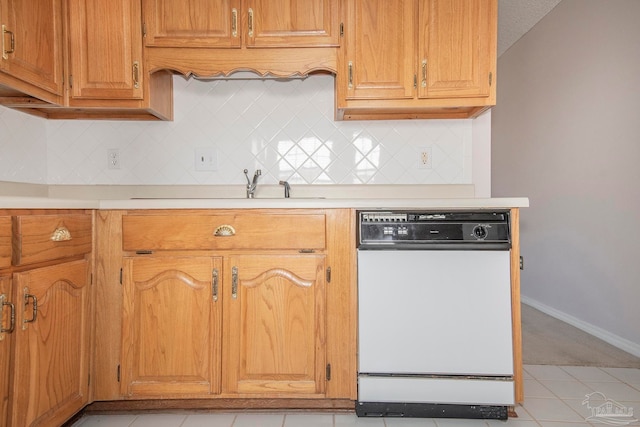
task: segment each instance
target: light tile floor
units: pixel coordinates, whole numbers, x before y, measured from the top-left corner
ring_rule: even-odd
[[[525,401],[516,407],[517,418],[513,417],[507,421],[446,419],[384,418],[359,418],[352,414],[308,413],[215,413],[209,414],[197,413],[105,415],[90,415],[79,419],[72,427],[364,427],[567,427],[592,427],[600,425],[625,425],[640,426],[640,369],[526,365],[524,373]],[[605,418],[592,416],[592,408],[607,402],[632,416]],[[598,392],[602,394],[593,395],[589,401],[587,395]],[[604,415],[612,413],[608,409]]]

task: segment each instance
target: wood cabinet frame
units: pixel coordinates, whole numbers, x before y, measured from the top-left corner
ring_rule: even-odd
[[[93,313],[92,256],[92,212],[84,210],[53,210],[5,209],[0,211],[0,293],[3,297],[2,328],[14,330],[0,332],[0,372],[5,373],[0,390],[0,425],[61,425],[91,401],[90,372]]]
[[[124,259],[146,256],[122,249],[122,218],[131,213],[148,215],[177,214],[177,210],[155,211],[94,211],[93,280],[90,291],[90,336],[92,352],[87,352],[86,366],[91,365],[90,386],[84,397],[96,410],[135,409],[240,409],[248,407],[261,408],[352,409],[357,395],[356,343],[357,295],[356,279],[355,214],[354,209],[295,209],[287,212],[297,214],[324,215],[326,219],[325,232],[326,251],[311,256],[324,256],[324,266],[331,266],[331,280],[325,284],[324,299],[326,310],[325,348],[326,362],[331,364],[331,380],[324,383],[324,396],[281,394],[279,398],[266,394],[258,398],[244,394],[219,394],[207,399],[191,399],[189,395],[176,394],[165,400],[148,396],[147,400],[127,401],[120,382],[126,375],[121,371],[122,337],[124,297],[121,275]],[[513,208],[511,212],[512,249],[511,254],[511,287],[515,386],[516,402],[523,402],[521,315],[520,317],[520,284],[519,209]],[[18,267],[7,265],[0,267],[0,294],[16,294],[14,287],[21,283],[21,279],[11,280],[12,272],[25,273],[36,267],[50,268],[62,263],[56,259]],[[184,257],[186,252],[196,258],[209,259],[213,256],[231,260],[236,256],[266,254],[258,250],[229,249],[214,251],[200,249],[195,251],[173,250],[163,251],[161,257]],[[240,215],[244,213],[281,215],[287,213],[280,209],[262,209],[258,210],[179,210],[181,216],[208,214]],[[6,335],[0,342],[0,372],[6,371],[15,335]],[[10,216],[0,217],[0,249],[6,259],[12,258],[6,225],[10,222]],[[0,393],[0,417],[10,409],[6,393]],[[13,210],[8,215],[23,215],[33,213],[28,210]],[[86,262],[93,257],[76,257],[63,261]],[[282,253],[281,249],[265,253]],[[38,213],[60,213],[52,210]],[[284,252],[294,256],[297,251]],[[9,246],[9,252],[1,250]],[[70,214],[78,211],[63,211]]]
[[[63,0],[48,0],[39,2],[37,7],[33,4],[17,0],[1,0],[0,5],[0,23],[6,31],[0,44],[4,49],[0,57],[0,85],[7,84],[14,86],[11,80],[15,79],[21,81],[15,83],[16,89],[37,97],[43,101],[56,103],[62,101],[63,93]],[[12,53],[9,45],[13,46]]]
[[[326,219],[326,251],[316,252],[323,255],[325,265],[331,267],[331,281],[325,284],[324,306],[326,310],[326,336],[324,352],[327,364],[331,364],[331,380],[325,382],[324,398],[311,399],[303,394],[289,393],[268,393],[252,397],[246,393],[214,395],[204,400],[199,395],[198,407],[221,407],[232,408],[248,402],[255,406],[268,405],[275,407],[317,407],[352,408],[356,395],[356,299],[355,276],[354,216],[350,209],[240,210],[179,210],[179,216],[200,215],[211,213],[234,216],[246,213],[272,215],[294,214],[324,215]],[[135,251],[122,250],[123,217],[130,213],[126,211],[98,211],[96,222],[96,250],[98,254],[96,261],[97,289],[97,304],[102,309],[96,312],[95,332],[104,340],[96,343],[94,379],[94,400],[117,401],[127,398],[122,393],[117,378],[122,350],[121,344],[123,299],[123,290],[120,284],[120,273],[123,257],[138,256]],[[166,256],[221,257],[228,260],[236,254],[246,256],[250,254],[287,254],[299,256],[298,250],[245,250],[239,249],[199,250],[165,250],[149,256]],[[173,394],[162,396],[172,399],[174,407],[188,407],[194,403],[187,403],[188,395]],[[135,211],[135,215],[175,215],[177,211]],[[147,400],[145,407],[153,407],[156,403]],[[108,305],[102,304],[101,301],[109,301]]]
[[[453,0],[445,3],[440,0],[394,0],[395,12],[387,11],[391,17],[375,21],[364,19],[371,15],[376,16],[384,6],[389,7],[389,2],[382,0],[343,0],[343,11],[345,42],[338,58],[338,70],[336,78],[336,120],[411,119],[473,118],[494,105],[496,97],[497,0]],[[408,47],[407,37],[411,39],[414,52],[402,54],[403,63],[398,68],[402,74],[396,76],[388,58]],[[380,29],[386,34],[385,27],[387,21],[395,23],[389,32],[391,39],[380,42],[381,50],[375,51],[376,46],[367,47],[366,43],[379,37]],[[449,20],[460,15],[465,17],[459,27],[453,28]],[[367,79],[367,69],[380,70]]]

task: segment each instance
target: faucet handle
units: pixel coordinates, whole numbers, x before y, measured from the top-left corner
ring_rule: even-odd
[[[290,196],[290,184],[286,181],[281,180],[280,182],[279,180],[279,185],[283,185],[284,187],[284,196],[285,198],[289,198]]]

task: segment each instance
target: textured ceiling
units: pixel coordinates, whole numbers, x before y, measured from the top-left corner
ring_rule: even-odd
[[[541,19],[557,5],[562,0],[499,0],[498,13],[498,57],[527,32]]]

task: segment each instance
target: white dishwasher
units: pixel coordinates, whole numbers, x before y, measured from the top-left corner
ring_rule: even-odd
[[[509,211],[408,212],[404,211],[358,211],[358,400],[355,412],[360,416],[443,417],[507,419],[507,406],[514,405],[512,327],[511,316]]]

